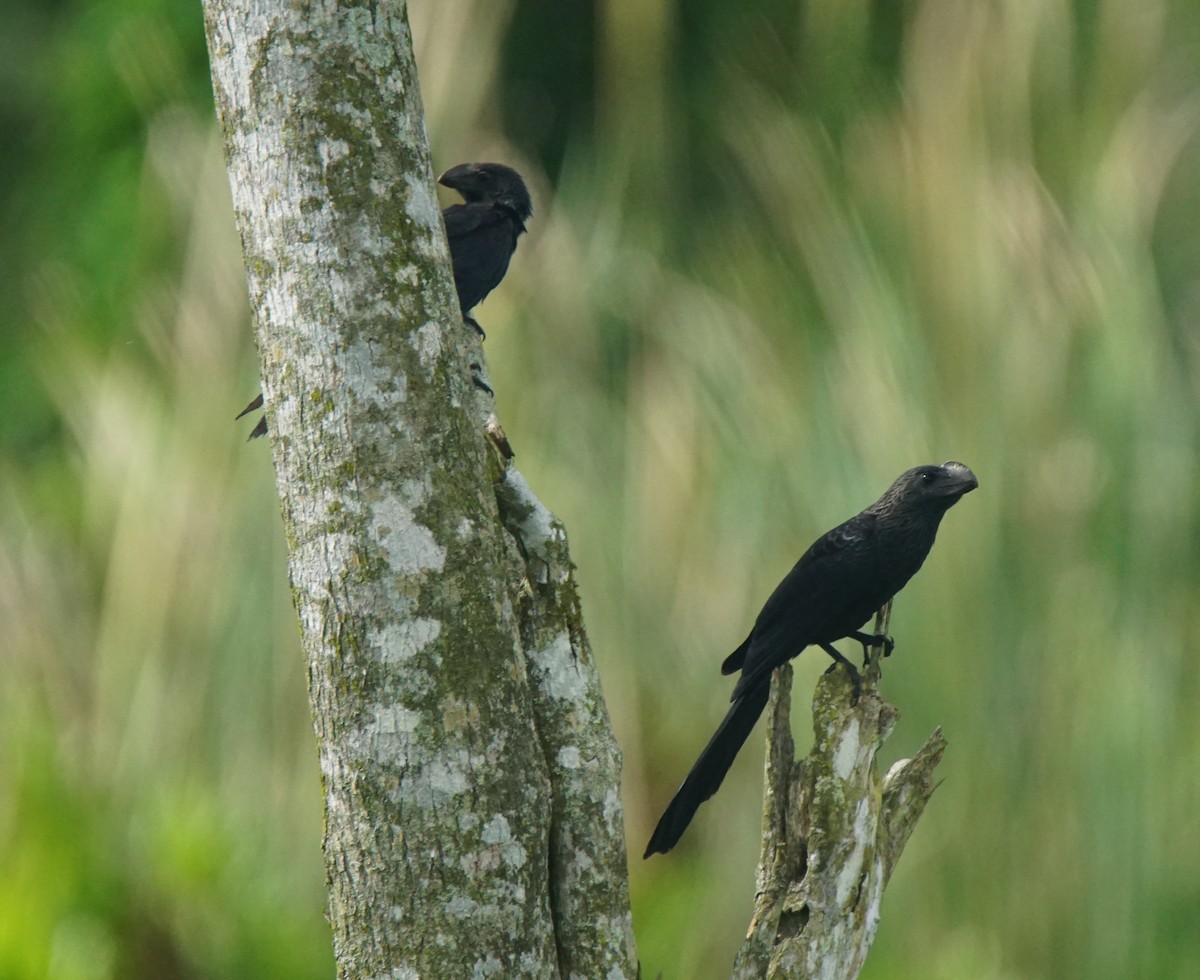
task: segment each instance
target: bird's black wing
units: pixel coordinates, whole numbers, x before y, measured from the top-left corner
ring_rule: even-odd
[[[736,699],[811,643],[833,641],[859,628],[887,597],[875,603],[876,558],[872,547],[876,534],[876,515],[865,511],[826,533],[809,548],[767,600],[748,639],[722,664],[722,673],[743,672],[730,698]]]
[[[504,214],[491,203],[485,202],[478,202],[467,204],[457,204],[446,207],[443,211],[443,219],[446,227],[448,239],[452,242],[456,241],[486,225],[506,220]]]
[[[443,211],[458,296],[463,313],[467,314],[495,288],[504,277],[519,234],[508,211],[489,203],[470,203],[450,206]]]
[[[799,629],[797,612],[803,611],[793,608],[805,595],[814,593],[825,579],[820,573],[827,564],[836,564],[842,554],[866,545],[873,530],[869,515],[860,514],[818,538],[775,589],[758,615],[754,628],[746,640],[722,662],[721,672],[727,675],[743,669],[750,649],[758,635],[760,647],[762,640],[787,622],[794,622]]]

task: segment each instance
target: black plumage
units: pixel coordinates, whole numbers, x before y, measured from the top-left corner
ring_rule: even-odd
[[[867,645],[891,642],[862,632],[863,625],[916,574],[932,547],[941,518],[952,505],[978,485],[975,475],[964,464],[953,462],[916,467],[903,473],[879,500],[854,517],[823,535],[808,549],[767,600],[747,638],[722,664],[722,674],[742,671],[730,698],[734,703],[659,820],[643,856],[667,852],[677,843],[700,805],[715,793],[767,702],[771,672],[811,645],[818,645],[851,673],[856,698],[861,685],[857,669],[831,644],[846,637]]]
[[[235,421],[243,417],[253,411],[262,408],[264,401],[264,397],[261,392],[235,417]],[[267,423],[265,413],[259,420],[248,436],[247,441],[260,437],[266,434],[267,430]]]
[[[483,334],[469,313],[503,280],[520,235],[525,232],[525,222],[532,216],[532,205],[529,193],[520,175],[510,167],[495,163],[458,164],[438,177],[438,182],[459,192],[466,203],[450,206],[443,211],[457,292],[464,319]]]
[[[456,289],[464,321],[484,336],[484,331],[469,313],[503,280],[520,235],[525,232],[525,223],[532,215],[531,199],[523,179],[514,169],[499,163],[467,163],[450,168],[438,178],[438,182],[459,192],[466,203],[449,206],[442,213],[447,235]],[[268,431],[264,414],[247,439],[259,438]],[[262,407],[261,393],[236,418]],[[473,383],[490,393],[490,388],[476,377]]]

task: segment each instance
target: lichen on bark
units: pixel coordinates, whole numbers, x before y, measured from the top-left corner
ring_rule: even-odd
[[[521,639],[534,692],[536,726],[550,775],[553,798],[550,860],[551,900],[562,976],[584,980],[635,976],[637,967],[629,904],[622,808],[618,792],[621,759],[609,721],[585,628],[564,526],[536,498],[519,472],[510,464],[495,483],[500,514],[523,559],[527,583],[519,608]]]
[[[404,4],[379,0],[297,4],[281,0],[205,0],[206,27],[217,104],[254,315],[293,588],[306,656],[326,807],[325,852],[335,953],[340,976],[595,976],[593,964],[608,963],[610,976],[634,975],[616,776],[619,764],[582,631],[564,538],[546,563],[568,571],[526,590],[528,574],[502,521],[468,362],[482,356],[458,309],[433,182]],[[583,842],[583,813],[600,816]],[[595,861],[597,881],[572,854]],[[560,666],[571,660],[583,665],[574,676]]]
[[[859,974],[876,933],[884,888],[916,823],[935,788],[932,775],[947,742],[938,728],[914,757],[897,763],[881,779],[874,758],[899,718],[896,709],[878,696],[880,649],[875,648],[863,673],[862,696],[851,705],[851,683],[840,668],[819,678],[813,701],[814,746],[807,757],[795,761],[790,725],[791,665],[776,670],[767,709],[768,741],[762,851],[757,872],[755,908],[745,941],[738,953],[733,974],[739,980],[762,977],[849,979]],[[887,633],[889,607],[876,619],[875,634]]]

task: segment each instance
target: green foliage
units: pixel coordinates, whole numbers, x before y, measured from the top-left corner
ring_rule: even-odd
[[[882,690],[904,715],[888,750],[907,755],[940,723],[950,740],[937,792],[895,873],[865,977],[961,978],[1186,976],[1200,972],[1200,844],[1190,832],[1200,754],[1195,596],[1200,581],[1196,305],[1200,20],[1184,0],[747,4],[596,4],[592,40],[533,65],[547,43],[534,0],[413,2],[412,18],[438,164],[493,157],[529,172],[537,210],[505,283],[480,309],[501,417],[529,482],[567,524],[596,657],[625,757],[625,802],[633,855],[724,709],[718,663],[743,637],[764,597],[815,535],[871,501],[907,465],[956,457],[972,466],[982,486],[950,514],[927,566],[897,603]],[[0,663],[0,975],[18,977],[329,976],[317,774],[268,456],[231,418],[256,390],[242,278],[212,116],[198,6],[143,0],[20,8],[0,38],[5,185],[0,192],[0,447]],[[749,918],[758,832],[761,765],[749,750],[672,855],[632,864],[636,930],[647,976],[723,977]],[[795,725],[802,749],[810,731],[803,703],[824,656],[797,661]],[[504,142],[505,93],[525,107]]]

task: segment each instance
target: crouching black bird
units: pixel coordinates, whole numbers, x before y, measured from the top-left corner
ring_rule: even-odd
[[[443,211],[457,292],[464,320],[483,336],[483,330],[469,314],[503,279],[520,235],[525,232],[525,223],[532,215],[531,198],[521,176],[512,168],[496,163],[472,163],[455,166],[437,178],[440,184],[458,191],[467,203],[449,206]]]
[[[485,337],[484,331],[469,313],[503,280],[520,235],[526,231],[524,222],[532,216],[531,198],[522,178],[513,168],[497,163],[465,163],[449,169],[438,178],[438,182],[459,192],[466,203],[449,206],[442,213],[447,235],[456,289],[464,321]],[[266,434],[267,424],[264,414],[247,439],[253,439]],[[262,407],[263,395],[259,394],[236,418]],[[486,384],[475,377],[476,385],[490,392]]]
[[[810,645],[818,645],[851,674],[857,700],[861,682],[857,669],[831,644],[849,637],[867,646],[891,641],[861,632],[863,625],[917,573],[932,546],[944,512],[979,484],[971,470],[961,463],[952,461],[939,465],[918,466],[903,473],[879,500],[856,516],[823,535],[804,554],[767,600],[746,640],[722,664],[722,674],[742,671],[731,695],[732,706],[658,822],[643,857],[667,852],[677,843],[700,805],[715,793],[767,703],[771,673]]]

